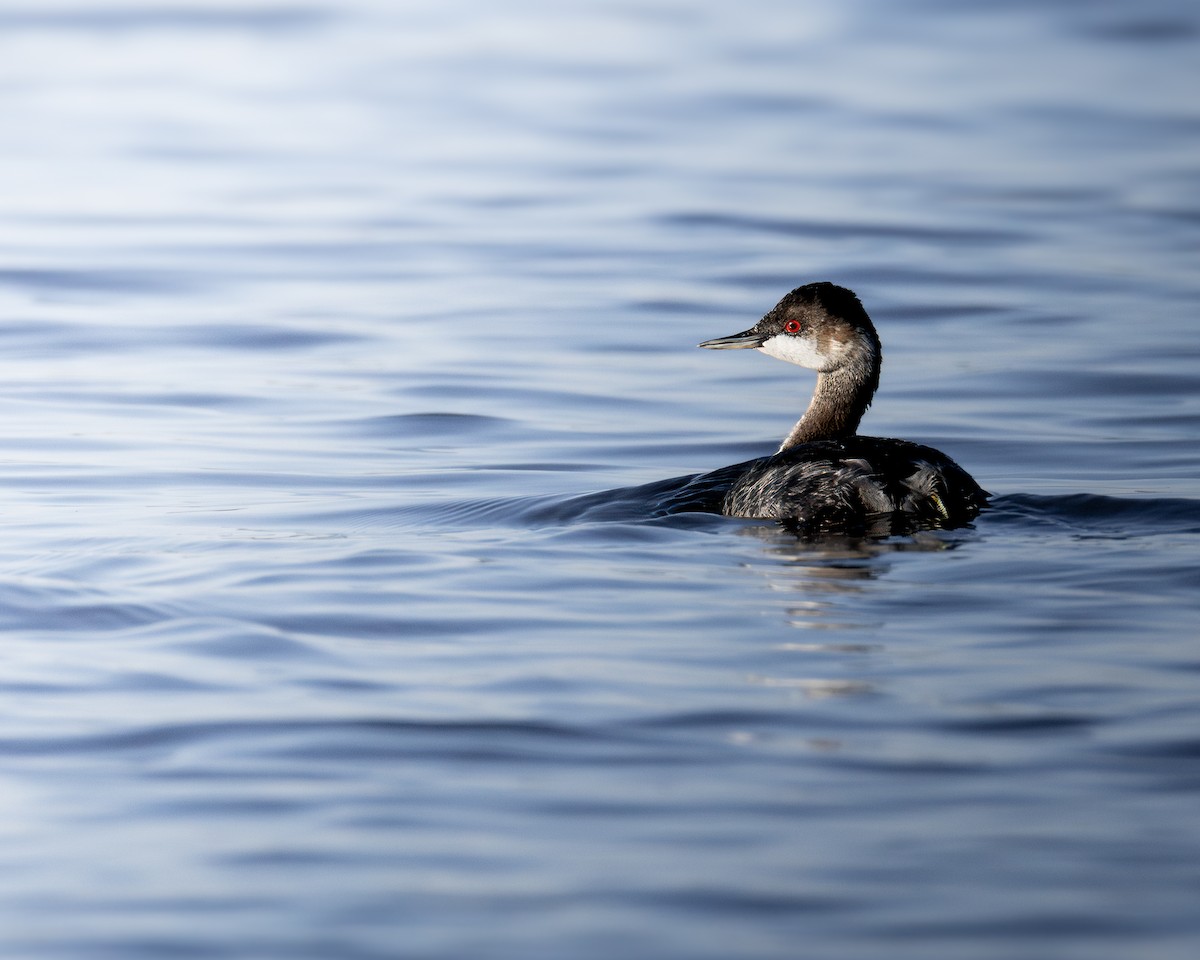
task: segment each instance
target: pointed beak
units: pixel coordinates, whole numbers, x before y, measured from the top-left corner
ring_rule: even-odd
[[[766,337],[752,329],[734,335],[707,340],[699,344],[700,348],[717,349],[732,349],[759,348],[765,341]]]

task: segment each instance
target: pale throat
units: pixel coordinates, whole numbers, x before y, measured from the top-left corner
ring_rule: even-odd
[[[780,334],[769,338],[758,348],[761,352],[778,359],[804,367],[820,371],[826,369],[838,359],[834,352],[820,350],[814,338],[790,336]]]

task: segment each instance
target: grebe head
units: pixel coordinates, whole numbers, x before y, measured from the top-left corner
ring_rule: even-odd
[[[799,287],[789,293],[753,327],[739,334],[707,340],[700,347],[714,349],[754,348],[774,357],[824,373],[834,371],[848,364],[878,365],[881,347],[875,329],[856,295],[846,288],[827,282],[816,282]]]

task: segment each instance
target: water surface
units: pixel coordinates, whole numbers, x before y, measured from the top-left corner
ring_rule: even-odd
[[[1200,351],[1195,334],[1200,238],[1200,15],[1180,1],[1123,4],[781,3],[395,3],[356,1],[219,8],[163,2],[9,6],[0,21],[0,349],[5,536],[0,544],[0,939],[6,955],[29,957],[795,957],[840,958],[1193,958],[1200,943],[1200,652]],[[875,318],[886,346],[883,385],[863,429],[943,448],[996,496],[972,528],[877,541],[802,542],[774,526],[702,515],[650,518],[616,491],[769,453],[805,406],[812,375],[757,355],[696,351],[697,341],[746,328],[792,286],[821,278],[853,286]]]

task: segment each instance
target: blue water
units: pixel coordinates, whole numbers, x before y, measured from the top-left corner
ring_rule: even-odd
[[[239,6],[147,1],[7,5],[0,13],[0,479],[0,955],[27,958],[803,958],[1191,960],[1200,948],[1200,114],[1200,12],[1193,3],[742,2],[273,2]],[[770,525],[697,514],[652,519],[622,490],[771,452],[807,403],[812,374],[756,354],[696,351],[696,342],[745,329],[794,285],[826,278],[855,288],[885,341],[883,384],[863,430],[940,447],[996,496],[972,527],[883,540],[803,542]]]

